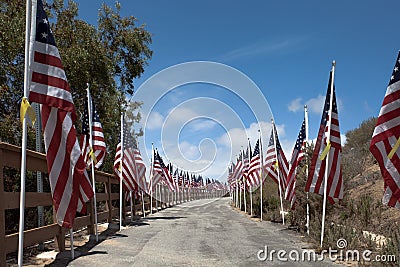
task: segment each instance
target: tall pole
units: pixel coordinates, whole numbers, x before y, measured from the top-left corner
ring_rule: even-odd
[[[253,216],[253,202],[252,191],[252,187],[249,189],[250,193],[250,208],[251,210],[250,215]]]
[[[144,196],[142,195],[144,195],[144,191],[142,191],[141,194],[142,203],[143,217],[145,218],[146,217],[145,210]]]
[[[325,162],[326,162],[325,167],[324,187],[323,206],[322,216],[321,237],[320,245],[322,248],[323,244],[324,235],[325,221],[326,210],[327,190],[327,184],[329,173],[329,151],[326,155]],[[330,136],[332,117],[333,92],[334,78],[334,74],[336,62],[334,60],[332,63],[332,75],[330,87],[330,98],[329,115],[328,126],[327,124],[328,128],[327,136],[326,141],[327,139],[327,145],[330,141]]]
[[[123,166],[124,148],[124,114],[122,111],[121,118],[121,131],[120,135],[121,143],[121,154],[119,167],[120,169],[119,175],[120,181],[120,196],[119,194],[120,200],[120,215],[119,213],[120,218],[119,227],[119,231],[123,230],[122,229],[122,225],[123,201],[123,177],[122,173],[123,171],[122,164]]]
[[[260,171],[259,169],[260,177],[260,221],[264,220],[263,219],[263,169],[264,165],[263,160],[262,140],[261,136],[261,132],[259,129],[259,136],[260,160]]]
[[[96,242],[98,242],[98,228],[97,207],[96,189],[95,182],[95,176],[94,167],[95,163],[93,159],[92,160],[91,168],[92,188],[94,193],[93,198],[94,206],[93,204],[94,209],[94,213],[95,229]],[[88,102],[87,100],[88,107],[87,105],[88,110],[89,124],[89,141],[91,153],[93,153],[93,131],[92,126],[93,128],[92,121],[92,108],[93,106],[90,91],[89,83],[87,83],[87,96]]]
[[[242,205],[242,190],[240,187],[240,191],[239,189],[240,192],[239,203],[239,208],[241,211]]]
[[[272,120],[273,134],[273,138],[275,150],[276,163],[278,178],[278,183],[280,200],[281,208],[282,220],[283,225],[285,224],[284,211],[283,207],[282,192],[280,177],[279,163],[278,158],[277,147],[276,142],[276,138],[275,125],[273,119]]]
[[[25,116],[22,120],[22,136],[21,159],[21,180],[20,203],[20,210],[19,214],[20,218],[19,223],[19,232],[18,255],[18,265],[21,266],[23,265],[24,224],[25,200],[26,169],[26,159],[27,137],[27,122]],[[29,93],[29,61],[30,57],[29,48],[31,25],[31,11],[36,14],[36,6],[31,8],[32,4],[30,0],[26,0],[26,25],[25,46],[24,85],[24,97],[27,98]],[[35,23],[32,23],[32,28],[36,28]]]
[[[152,157],[151,161],[150,176],[150,214],[154,213],[153,212],[153,179],[154,181],[153,176],[154,160],[154,145],[152,142]]]
[[[75,259],[74,246],[74,241],[73,228],[70,228],[70,243],[71,259],[73,260]]]
[[[130,196],[130,204],[131,218],[131,222],[133,222],[134,211],[133,206],[133,195],[132,191],[129,192]]]
[[[305,130],[306,134],[305,138],[306,148],[308,147],[308,112],[307,105],[304,106],[305,118]],[[309,196],[307,191],[306,193],[307,200],[306,209],[306,223],[307,233],[309,236]],[[308,156],[307,151],[304,151],[306,162],[306,180],[308,177]]]
[[[40,105],[36,103],[34,103],[34,107],[36,116],[35,131],[36,147],[36,151],[38,152],[42,152],[41,131],[41,122]],[[38,226],[40,227],[44,226],[44,208],[43,206],[39,206],[37,207],[38,211]],[[43,185],[42,172],[38,171],[36,172],[37,178],[37,192],[42,193],[43,191]],[[44,250],[44,244],[45,243],[41,242],[37,245],[39,250]]]

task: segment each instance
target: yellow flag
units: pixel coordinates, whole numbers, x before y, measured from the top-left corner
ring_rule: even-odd
[[[23,97],[20,108],[20,115],[21,125],[23,122],[23,120],[25,117],[27,113],[32,123],[32,127],[33,126],[36,120],[36,115],[32,107],[29,103],[29,102],[26,97]]]
[[[327,145],[325,148],[322,153],[320,157],[320,160],[324,160],[330,149],[331,145],[331,144],[329,141]]]
[[[400,145],[400,137],[399,137],[396,143],[388,155],[388,159],[392,159],[393,156],[396,152]]]

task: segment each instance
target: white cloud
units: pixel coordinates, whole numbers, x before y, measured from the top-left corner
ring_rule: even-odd
[[[318,114],[322,113],[324,102],[326,97],[319,94],[316,98],[312,98],[307,101],[306,104],[308,108],[308,110],[314,113]]]
[[[147,124],[146,122],[145,128],[150,130],[157,129],[161,128],[164,122],[164,118],[159,112],[153,111],[149,114],[149,115],[147,119]]]
[[[302,99],[303,98],[297,98],[293,100],[292,100],[288,106],[289,111],[294,112],[296,112],[302,110],[303,106],[301,103]]]
[[[232,155],[233,157],[239,154],[240,150],[248,145],[248,139],[250,140],[252,148],[253,147],[260,134],[259,131],[261,129],[262,140],[263,146],[267,145],[270,137],[271,131],[271,123],[267,122],[261,122],[259,123],[252,123],[249,128],[233,128],[223,135],[216,139],[218,144],[222,145],[229,148],[232,148]],[[277,130],[278,134],[280,140],[285,137],[285,125],[276,125]]]
[[[308,108],[308,111],[312,112],[316,114],[321,114],[323,110],[323,108],[325,101],[325,96],[319,94],[317,97],[313,98],[310,99],[305,102],[305,106],[306,104]],[[300,104],[301,99],[297,99],[293,100],[289,106],[289,110],[295,112],[302,110],[299,108],[295,110],[298,106],[304,106]],[[339,98],[337,98],[337,102],[339,111],[339,115],[341,110],[343,110],[344,106],[342,100]],[[291,104],[292,106],[293,104],[292,109],[291,108]]]
[[[198,121],[194,121],[194,123],[190,125],[191,130],[196,131],[206,130],[210,130],[216,126],[218,124],[211,120],[196,120]]]

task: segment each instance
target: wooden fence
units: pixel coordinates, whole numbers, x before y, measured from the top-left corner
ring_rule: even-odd
[[[20,192],[6,192],[4,186],[4,171],[5,167],[14,168],[20,170],[21,160],[21,148],[16,146],[0,142],[0,266],[6,266],[6,257],[8,253],[16,252],[18,249],[18,233],[6,234],[6,227],[7,223],[5,214],[6,210],[15,209],[19,208]],[[95,171],[95,181],[104,185],[104,193],[96,193],[97,203],[101,202],[105,203],[105,211],[98,212],[98,222],[106,221],[111,222],[113,217],[119,217],[119,208],[113,206],[113,202],[119,203],[119,193],[112,191],[113,184],[120,184],[117,178],[113,175],[107,173]],[[52,224],[24,231],[24,247],[31,246],[47,240],[55,239],[56,244],[61,252],[65,249],[65,239],[66,229],[62,228],[55,221]],[[52,206],[51,192],[26,192],[25,208],[32,208],[40,206]],[[45,155],[38,152],[27,150],[27,171],[39,171],[47,174],[47,164]],[[94,234],[94,221],[93,202],[88,202],[87,215],[75,218],[74,225],[74,230],[85,227],[87,227],[88,234]],[[149,211],[150,200],[147,195],[145,202],[145,208]],[[136,204],[133,211],[141,210],[143,204]],[[16,184],[19,176],[12,178]],[[157,205],[163,206],[159,201]],[[123,210],[128,210],[125,206]]]

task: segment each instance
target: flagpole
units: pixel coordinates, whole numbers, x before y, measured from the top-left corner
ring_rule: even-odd
[[[153,212],[153,179],[154,181],[153,176],[154,160],[154,145],[152,142],[152,157],[151,161],[150,176],[150,206],[151,206],[150,210],[150,214],[154,213]]]
[[[242,177],[243,183],[243,191],[244,197],[243,195],[244,201],[244,209],[245,213],[247,213],[247,209],[246,196],[246,179],[244,174],[245,170],[245,167],[243,163],[243,173]],[[244,149],[242,152],[242,156],[243,162],[244,164]]]
[[[326,155],[325,162],[326,162],[325,166],[324,186],[323,207],[322,216],[321,237],[320,245],[322,248],[323,244],[324,235],[325,221],[326,211],[327,189],[327,184],[329,173],[328,174],[329,169],[328,165],[329,161],[329,150]],[[334,60],[332,63],[332,74],[330,88],[330,101],[328,123],[328,129],[327,136],[326,141],[327,139],[327,144],[330,143],[330,134],[332,118],[333,93],[334,78],[334,74],[336,62]]]
[[[120,132],[121,138],[121,149],[120,166],[119,164],[120,170],[119,176],[120,180],[120,203],[120,214],[119,231],[123,230],[122,229],[122,222],[123,196],[122,191],[123,193],[123,184],[122,186],[123,180],[123,174],[122,176],[123,168],[122,168],[124,153],[124,130],[124,112],[122,112],[121,117],[121,134]]]
[[[281,211],[283,223],[283,225],[285,224],[284,213],[282,195],[282,191],[280,178],[280,174],[278,156],[276,142],[276,136],[274,120],[272,119],[273,134],[273,138],[275,150],[276,163],[278,178],[278,182],[280,201],[281,207]]]
[[[248,162],[247,175],[247,179],[245,180],[248,180],[249,170],[252,156],[251,153],[251,149],[250,140],[248,137]],[[253,204],[252,193],[253,185],[249,186],[250,200],[250,215],[253,216]]]
[[[240,193],[239,200],[239,208],[241,211],[242,203],[242,190],[240,187],[239,192]]]
[[[21,187],[20,194],[19,231],[18,256],[18,266],[22,266],[23,262],[24,224],[25,201],[26,169],[26,159],[27,137],[27,122],[25,116],[22,119],[22,135],[21,158]],[[32,7],[31,0],[26,0],[26,15],[25,44],[24,77],[24,97],[27,98],[29,94],[29,63],[30,59],[29,46],[30,41],[31,21],[31,12],[34,8],[36,14],[36,6]],[[32,23],[32,29],[35,29],[36,27],[35,23]]]
[[[94,155],[93,148],[93,131],[92,126],[93,128],[92,121],[92,107],[93,105],[92,100],[90,94],[90,86],[88,82],[87,85],[87,99],[88,99],[87,103],[89,122],[89,136],[90,150],[92,161],[91,168],[92,188],[94,193],[93,198],[94,206],[95,234],[96,238],[96,242],[98,242],[98,226],[97,207],[97,200],[96,195],[95,178],[94,167],[95,163],[93,159]]]
[[[141,193],[142,204],[143,214],[143,218],[145,218],[146,217],[145,210],[144,196],[142,195],[144,194],[143,189]]]
[[[260,172],[259,170],[260,176],[260,221],[264,220],[263,219],[263,167],[264,169],[263,156],[261,134],[261,130],[259,130],[259,137],[260,161]]]
[[[306,134],[305,139],[306,144],[305,148],[309,147],[308,146],[308,110],[307,105],[304,106],[305,120],[305,130]],[[310,193],[306,192],[307,203],[306,210],[306,223],[307,233],[309,236],[309,194]],[[302,152],[304,153],[306,161],[306,178],[308,178],[308,156],[307,151]]]
[[[74,242],[73,229],[71,226],[70,231],[70,248],[71,254],[71,258],[73,261],[75,257],[74,248]]]
[[[240,207],[239,206],[239,184],[237,178],[235,182],[236,184],[236,200],[235,198],[236,204],[236,208]]]
[[[130,194],[130,203],[131,217],[131,222],[133,222],[133,198],[132,200],[133,194],[131,190],[129,194]]]
[[[253,205],[252,192],[252,188],[249,189],[250,193],[250,203],[251,207],[250,205],[251,211],[250,215],[253,216]]]

